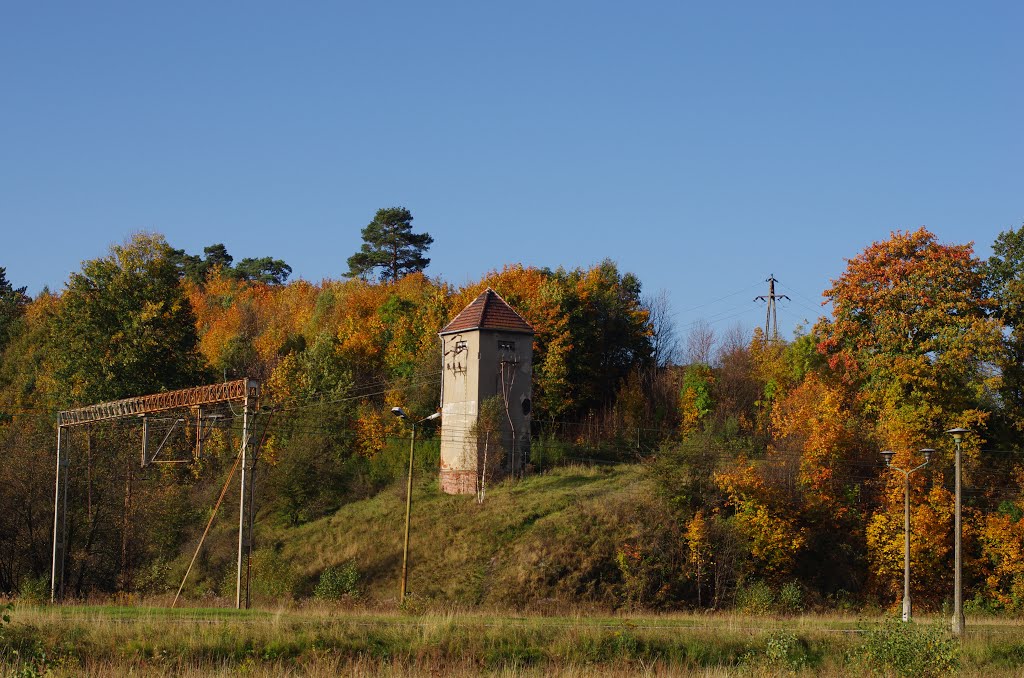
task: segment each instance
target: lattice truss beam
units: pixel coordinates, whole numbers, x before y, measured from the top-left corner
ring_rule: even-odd
[[[195,453],[199,453],[202,440],[201,424],[203,407],[234,402],[242,403],[242,438],[239,452],[241,465],[240,486],[238,564],[236,584],[236,608],[242,605],[242,587],[243,557],[250,548],[252,513],[251,485],[247,481],[252,469],[252,459],[249,453],[252,420],[258,406],[260,391],[259,383],[249,378],[235,381],[135,397],[58,412],[57,431],[53,543],[51,579],[51,601],[63,597],[65,556],[67,549],[67,493],[69,465],[69,452],[63,443],[64,429],[75,426],[132,417],[143,418],[143,440],[142,461],[143,467],[152,462],[178,423],[177,418],[154,454],[147,453],[148,429],[147,415],[188,408],[196,410],[197,432],[197,447]],[[248,582],[245,601],[248,606]]]
[[[259,397],[259,385],[256,380],[242,379],[235,381],[136,397],[91,405],[86,407],[63,411],[58,413],[58,426],[65,427],[134,416],[141,416],[188,407],[196,407],[249,399],[254,404]]]

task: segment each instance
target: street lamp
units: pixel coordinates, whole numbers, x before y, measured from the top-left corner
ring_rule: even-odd
[[[911,533],[910,526],[909,479],[911,474],[927,465],[934,450],[927,448],[919,451],[924,455],[925,462],[909,470],[905,470],[892,465],[893,451],[881,451],[887,467],[904,475],[905,514],[904,527],[905,538],[904,551],[904,593],[902,615],[902,620],[906,622],[910,621],[911,615],[910,580],[910,537]]]
[[[962,601],[962,589],[961,508],[962,497],[961,490],[961,474],[962,468],[961,445],[964,435],[970,431],[964,428],[953,428],[945,432],[952,436],[955,443],[955,555],[954,608],[952,622],[952,633],[957,636],[962,636],[965,624]]]
[[[409,464],[407,483],[407,491],[402,570],[400,590],[400,604],[404,603],[404,599],[406,591],[408,566],[408,554],[410,527],[412,486],[413,465],[416,426],[427,421],[436,420],[441,416],[441,412],[436,412],[418,421],[412,421],[400,407],[393,407],[391,411],[394,416],[411,422],[412,428],[412,433],[410,441]]]

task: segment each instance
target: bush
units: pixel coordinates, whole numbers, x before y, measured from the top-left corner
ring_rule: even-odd
[[[4,640],[6,627],[11,623],[11,613],[13,609],[13,604],[9,603],[0,606],[0,640]]]
[[[751,614],[768,614],[772,612],[775,604],[775,596],[770,586],[763,581],[757,580],[738,587],[736,594],[736,606],[739,610]]]
[[[329,567],[323,571],[313,591],[314,597],[324,600],[337,600],[345,597],[352,598],[358,598],[360,594],[359,581],[359,572],[353,559],[338,567]]]
[[[893,618],[886,621],[882,627],[868,631],[864,645],[859,650],[868,670],[877,675],[925,678],[931,678],[955,674],[960,664],[960,643],[946,631],[943,625],[935,624],[925,627]]]
[[[794,581],[786,584],[779,590],[776,602],[776,609],[783,614],[797,614],[803,611],[804,607],[803,596],[803,591],[798,582]]]
[[[767,638],[763,658],[767,667],[778,670],[783,669],[795,672],[802,670],[809,665],[810,661],[807,644],[791,632],[780,631],[772,634]]]
[[[159,594],[168,592],[174,589],[174,583],[170,580],[171,568],[170,563],[162,557],[158,557],[139,573],[136,583],[136,590],[141,593],[148,594]]]
[[[258,549],[252,556],[252,580],[251,584],[253,595],[274,599],[290,598],[297,582],[297,577],[289,564],[276,549],[272,548]]]
[[[28,575],[21,580],[18,591],[18,596],[22,601],[33,604],[41,604],[49,600],[50,594],[49,579],[44,576],[35,577]]]

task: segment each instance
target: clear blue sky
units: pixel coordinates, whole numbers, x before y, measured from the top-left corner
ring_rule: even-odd
[[[296,278],[339,278],[360,242],[359,232],[380,206],[405,205],[435,241],[428,273],[459,285],[507,263],[575,267],[611,258],[640,277],[647,291],[668,290],[682,332],[696,318],[751,327],[763,321],[763,308],[751,301],[773,272],[794,301],[779,306],[781,328],[815,316],[821,291],[863,247],[895,230],[927,225],[945,242],[975,241],[983,257],[998,233],[1024,224],[1024,59],[1020,50],[1024,11],[1021,2],[741,3],[467,2],[463,3],[45,2],[11,1],[0,6],[0,262],[15,285],[61,289],[70,272],[138,229],[160,231],[173,246],[196,252],[221,241],[236,258],[271,255],[292,264]]]

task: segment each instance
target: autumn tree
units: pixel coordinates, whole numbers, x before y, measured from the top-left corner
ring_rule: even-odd
[[[695,363],[685,367],[679,401],[680,409],[680,430],[683,435],[689,435],[699,430],[699,426],[706,416],[713,412],[714,402],[712,393],[714,385],[714,375],[711,367],[702,363]]]
[[[708,565],[713,561],[713,545],[711,541],[709,520],[705,519],[703,510],[698,510],[687,524],[684,533],[688,550],[687,561],[696,582],[698,607],[703,607],[702,592],[704,588],[704,579]]]
[[[888,240],[874,243],[848,262],[846,270],[825,294],[833,306],[833,320],[820,322],[814,331],[821,339],[818,349],[827,357],[830,369],[856,391],[860,413],[873,423],[876,446],[896,451],[895,463],[907,469],[922,446],[939,448],[932,465],[936,486],[929,491],[922,476],[912,483],[912,492],[929,497],[936,516],[944,512],[941,469],[950,467],[950,441],[940,438],[941,430],[959,425],[983,432],[994,403],[992,395],[998,387],[999,377],[992,367],[1000,352],[1001,324],[989,314],[992,306],[985,293],[980,262],[973,256],[972,245],[940,244],[934,234],[923,228],[913,232],[894,231]],[[871,567],[883,586],[891,586],[887,571],[898,566],[902,554],[893,548],[895,533],[885,526],[897,525],[903,498],[903,482],[895,473],[882,476],[882,507],[869,519],[867,534]],[[932,537],[917,553],[939,553],[947,544],[941,520],[919,522],[936,527],[918,532]],[[978,467],[981,437],[972,436],[964,446],[965,466],[968,474]]]
[[[805,374],[803,380],[779,395],[772,404],[770,456],[776,456],[791,462],[782,475],[775,474],[774,481],[791,487],[790,500],[799,514],[801,523],[808,526],[806,553],[798,571],[803,583],[825,593],[856,590],[863,577],[864,539],[864,517],[860,505],[862,497],[860,477],[850,473],[850,468],[864,468],[876,463],[877,450],[863,444],[869,430],[854,408],[855,395],[841,384],[826,380],[824,375],[812,371]],[[802,345],[794,344],[787,351],[787,362],[802,364]]]
[[[734,326],[725,333],[717,344],[716,367],[714,371],[714,385],[712,396],[715,404],[711,423],[718,432],[729,437],[744,437],[753,442],[758,404],[763,395],[765,385],[757,379],[755,362],[748,333],[739,326]]]
[[[1000,348],[1000,324],[989,316],[992,305],[985,297],[980,263],[973,255],[972,245],[940,244],[934,235],[923,227],[913,232],[895,231],[888,240],[874,243],[849,262],[845,271],[824,294],[833,306],[833,320],[819,323],[820,347],[833,369],[842,368],[864,389],[871,407],[878,413],[901,408],[930,409],[933,431],[953,422],[945,415],[977,408],[999,382],[990,367]]]
[[[801,505],[793,495],[793,483],[778,482],[780,475],[792,475],[792,458],[785,454],[776,452],[761,460],[750,459],[742,455],[727,465],[713,477],[727,498],[726,505],[733,513],[732,517],[738,529],[749,541],[749,552],[756,577],[778,583],[790,578],[796,569],[807,544],[809,528],[801,522]]]
[[[633,273],[621,273],[614,261],[606,260],[589,268],[549,270],[514,265],[490,274],[477,284],[466,287],[453,296],[450,311],[453,316],[488,286],[501,294],[535,329],[533,353],[535,419],[583,416],[614,404],[616,396],[633,371],[646,371],[654,366],[650,313],[641,296],[641,283]]]
[[[379,208],[374,218],[361,232],[363,242],[360,251],[348,258],[349,276],[366,278],[375,268],[380,270],[379,277],[381,281],[395,282],[408,273],[422,271],[429,265],[430,261],[425,255],[434,239],[427,233],[416,234],[412,232],[413,215],[404,207]]]

